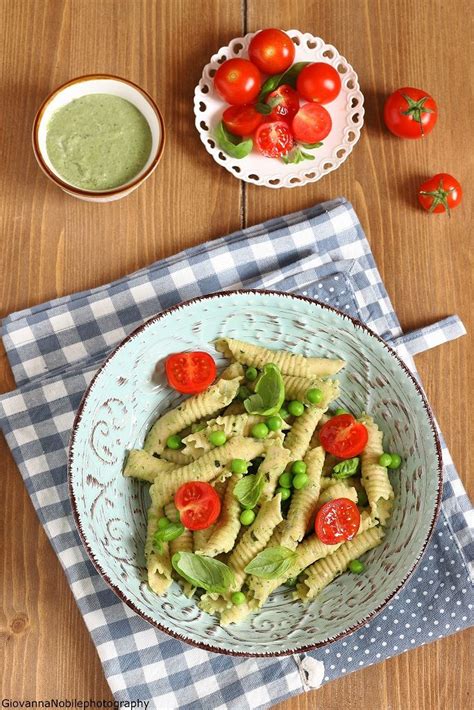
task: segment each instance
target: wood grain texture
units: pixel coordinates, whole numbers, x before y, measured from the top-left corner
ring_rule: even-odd
[[[457,0],[450,13],[442,0],[431,0],[428,7],[406,0],[161,0],[0,0],[0,100],[2,108],[0,207],[1,244],[0,299],[2,314],[80,289],[101,284],[190,245],[336,195],[346,195],[355,205],[403,327],[408,329],[457,312],[469,329],[469,336],[417,357],[417,363],[430,399],[463,480],[473,495],[472,481],[466,480],[472,448],[465,394],[474,387],[470,356],[472,349],[472,242],[470,234],[473,155],[469,150],[471,95],[464,93],[465,73],[452,70],[461,56],[466,67],[474,60],[468,34],[471,9],[469,0]],[[246,29],[250,31],[267,25],[309,31],[334,44],[356,69],[366,100],[366,125],[360,143],[344,166],[318,183],[286,191],[244,186],[215,164],[204,150],[193,127],[192,94],[203,65],[215,50]],[[0,518],[2,612],[0,618],[3,697],[36,699],[54,697],[112,698],[98,659],[57,560],[36,517],[19,474],[2,439],[1,453],[4,464],[0,487],[4,513]],[[106,205],[85,204],[66,196],[47,181],[36,166],[29,141],[35,108],[54,86],[76,75],[101,71],[123,75],[139,83],[155,97],[164,114],[168,138],[163,159],[155,175],[127,199]],[[347,677],[278,706],[279,710],[338,709],[363,700],[366,710],[466,710],[472,705],[472,638],[464,632]],[[412,84],[428,89],[438,101],[442,112],[434,133],[423,141],[400,141],[384,131],[381,116],[384,96],[396,87]],[[450,219],[426,215],[416,206],[415,193],[420,181],[438,171],[453,172],[465,186],[465,201]],[[2,392],[14,386],[3,351],[0,358]]]

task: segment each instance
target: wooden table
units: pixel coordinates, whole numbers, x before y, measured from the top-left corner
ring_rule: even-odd
[[[3,236],[0,286],[2,314],[112,280],[183,248],[338,195],[345,195],[354,204],[404,329],[410,329],[458,312],[471,335],[416,358],[423,381],[465,485],[472,451],[471,410],[474,375],[468,364],[472,351],[472,248],[469,244],[472,188],[467,185],[472,168],[472,98],[464,92],[466,68],[472,66],[468,30],[472,7],[468,0],[457,0],[452,11],[443,0],[421,3],[405,0],[0,0],[2,136],[1,213]],[[192,91],[209,56],[236,35],[267,26],[299,29],[317,34],[336,46],[356,68],[366,100],[366,123],[360,143],[343,167],[316,184],[290,190],[271,190],[242,184],[214,163],[202,147],[193,125]],[[100,664],[58,562],[42,530],[8,449],[2,440],[3,473],[0,481],[3,609],[0,622],[4,665],[1,696],[25,699],[57,697],[111,698]],[[32,120],[38,104],[52,88],[78,74],[112,72],[141,84],[155,97],[163,112],[168,136],[164,157],[154,177],[130,197],[109,205],[94,205],[69,198],[47,181],[36,165],[29,142]],[[362,701],[366,710],[463,710],[468,708],[473,658],[468,633],[459,634],[349,676],[318,690],[280,705],[280,710],[301,710],[316,706],[336,710]],[[440,102],[440,121],[433,134],[421,141],[401,141],[386,132],[381,118],[384,96],[403,85],[422,86]],[[449,218],[424,214],[417,206],[416,189],[427,176],[441,171],[452,172],[465,186],[464,204]],[[2,352],[1,371],[3,392],[14,387],[6,357]]]

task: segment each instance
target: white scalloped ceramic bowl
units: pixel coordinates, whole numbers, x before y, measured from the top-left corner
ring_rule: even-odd
[[[364,97],[360,90],[356,72],[335,47],[308,33],[302,33],[297,30],[285,30],[295,44],[295,62],[305,61],[314,62],[320,61],[330,63],[341,75],[342,88],[339,97],[325,106],[331,115],[333,126],[331,132],[320,148],[306,151],[315,155],[314,160],[306,160],[298,164],[285,164],[281,161],[258,154],[255,149],[245,159],[237,160],[225,154],[217,145],[213,134],[226,105],[214,90],[213,78],[217,69],[225,60],[235,57],[248,58],[248,46],[256,33],[250,33],[232,40],[229,45],[221,48],[204,68],[200,82],[195,88],[194,101],[195,124],[204,145],[215,161],[238,178],[253,184],[274,188],[302,186],[320,179],[326,174],[335,170],[347,159],[359,139],[364,117]]]

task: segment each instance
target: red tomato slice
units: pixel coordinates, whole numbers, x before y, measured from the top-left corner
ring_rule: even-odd
[[[292,128],[295,139],[301,142],[310,144],[318,142],[327,137],[331,130],[332,126],[332,122],[330,114],[324,107],[317,103],[307,103],[302,106],[294,117],[292,124]]]
[[[305,66],[297,77],[297,90],[304,99],[322,104],[326,104],[334,100],[338,95],[341,89],[341,80],[338,72],[329,64],[325,62],[318,62]]]
[[[211,355],[205,352],[185,352],[172,354],[166,359],[165,368],[168,382],[171,387],[184,394],[195,394],[203,391],[216,379],[216,365]]]
[[[293,146],[294,142],[292,134],[288,125],[285,121],[278,121],[274,122],[264,123],[257,129],[255,136],[256,147],[264,156],[276,158],[287,154]]]
[[[298,94],[290,85],[284,84],[269,94],[265,102],[272,107],[272,111],[269,115],[270,120],[278,121],[279,120],[284,120],[290,122],[298,112],[300,104]]]
[[[176,507],[180,513],[181,522],[188,530],[199,530],[206,529],[216,521],[219,516],[221,508],[221,501],[215,489],[208,483],[196,481],[192,481],[182,485],[175,494],[174,499]]]
[[[325,544],[331,545],[336,544],[353,539],[360,527],[360,513],[355,503],[349,499],[345,498],[340,498],[328,502],[323,505],[316,515],[315,530],[317,537]]]
[[[264,117],[261,113],[257,112],[253,106],[248,105],[242,106],[231,106],[226,109],[223,114],[223,121],[226,128],[233,134],[239,136],[248,136],[254,133],[255,129],[263,122]]]
[[[368,438],[368,433],[366,427],[361,423],[357,422],[355,418],[350,414],[341,414],[330,419],[321,427],[320,434],[320,440],[321,444],[325,450],[339,458],[346,459],[353,458],[362,452],[367,444]]]
[[[295,53],[295,47],[291,39],[286,33],[279,29],[270,28],[261,31],[256,34],[251,41],[248,50],[250,59],[263,73],[272,75],[286,71],[291,65],[294,59]]]

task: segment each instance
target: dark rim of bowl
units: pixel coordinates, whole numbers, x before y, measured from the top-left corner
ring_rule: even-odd
[[[415,570],[433,534],[435,525],[440,511],[442,492],[442,452],[439,438],[431,409],[421,387],[409,369],[394,350],[378,335],[358,319],[344,313],[333,307],[308,297],[269,290],[238,289],[231,291],[210,294],[188,300],[167,309],[147,320],[128,335],[110,354],[104,361],[85,391],[75,417],[69,444],[67,469],[69,493],[75,522],[80,536],[91,561],[104,580],[120,599],[141,617],[163,632],[181,641],[204,650],[227,655],[246,657],[278,657],[311,651],[328,645],[345,637],[361,628],[385,608],[390,601],[404,586]],[[249,653],[224,649],[188,638],[158,623],[135,605],[110,578],[97,561],[83,531],[77,507],[76,497],[73,490],[71,469],[76,432],[81,421],[83,408],[96,380],[117,352],[146,328],[173,312],[198,302],[237,295],[253,295],[255,294],[275,296],[303,301],[332,312],[351,322],[377,340],[398,363],[415,388],[421,400],[433,435],[438,461],[438,478],[436,503],[428,533],[413,564],[397,587],[376,608],[360,621],[334,636],[319,642],[281,651],[256,653]]]
[[[58,87],[46,97],[40,106],[34,118],[32,134],[33,150],[39,166],[52,181],[65,190],[78,195],[92,197],[104,197],[117,195],[123,192],[127,192],[142,183],[151,174],[158,164],[162,156],[166,140],[164,122],[160,110],[152,97],[142,88],[130,80],[112,74],[90,74],[77,77],[64,83]],[[39,128],[44,112],[51,101],[63,90],[69,86],[94,80],[112,80],[121,82],[132,87],[140,93],[149,104],[155,113],[161,130],[161,139],[155,156],[145,172],[139,177],[110,190],[85,190],[63,180],[54,173],[47,165],[43,158],[38,139]]]

